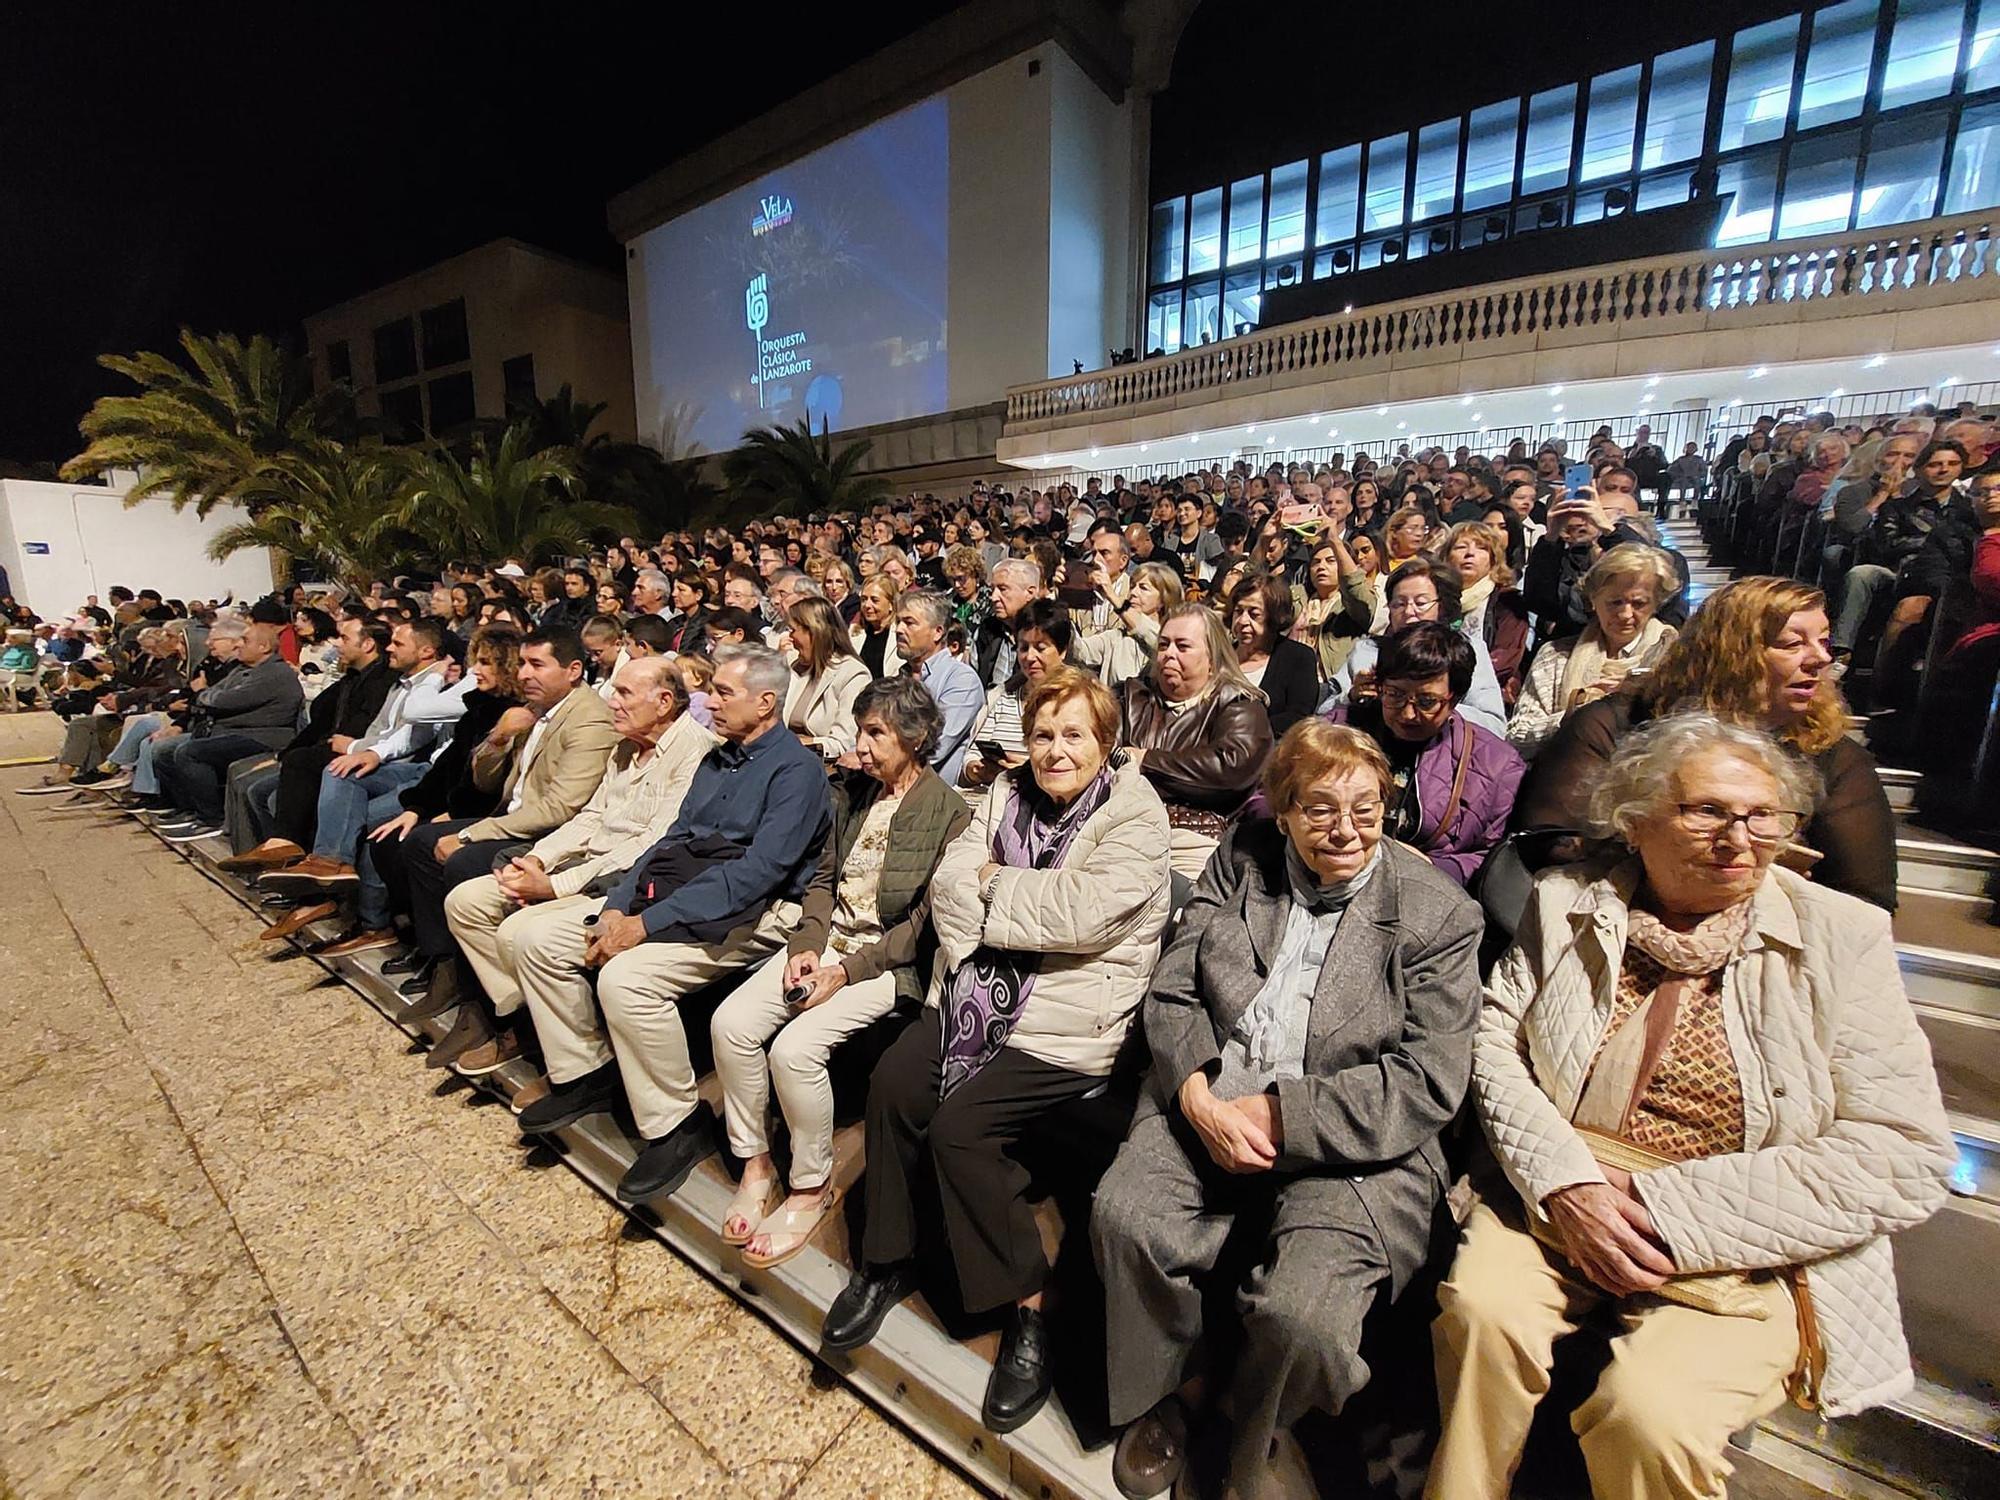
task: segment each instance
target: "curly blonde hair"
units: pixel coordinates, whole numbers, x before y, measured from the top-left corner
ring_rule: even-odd
[[[1654,716],[1700,710],[1737,723],[1761,727],[1769,711],[1766,651],[1778,640],[1791,616],[1806,611],[1826,612],[1826,598],[1818,588],[1789,579],[1761,575],[1737,580],[1716,591],[1695,611],[1639,691]],[[1816,755],[1833,746],[1848,730],[1848,711],[1834,677],[1822,677],[1807,712],[1776,733],[1778,739],[1805,755]]]

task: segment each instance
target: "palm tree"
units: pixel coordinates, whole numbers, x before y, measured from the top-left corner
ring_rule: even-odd
[[[202,517],[223,500],[248,501],[248,492],[276,460],[301,453],[317,440],[337,433],[352,396],[343,386],[315,394],[308,360],[290,354],[264,334],[244,342],[228,333],[207,338],[184,329],[179,342],[193,369],[159,353],[101,356],[99,364],[133,380],[140,392],[99,398],[79,426],[89,446],[61,469],[63,478],[73,481],[94,478],[114,468],[137,468],[142,480],[125,498],[128,505],[153,495],[168,495],[177,510],[192,502]]]
[[[497,445],[482,435],[465,463],[444,448],[404,453],[403,524],[424,538],[440,557],[513,558],[527,565],[584,551],[594,531],[619,533],[632,527],[636,519],[622,507],[580,498],[580,465],[575,450],[564,446],[535,450],[533,434],[527,424],[515,424],[500,435]]]
[[[545,400],[517,400],[510,403],[510,420],[528,427],[535,450],[566,447],[577,455],[580,493],[585,500],[620,506],[634,513],[649,534],[688,525],[691,517],[712,501],[717,492],[700,477],[700,462],[692,449],[680,453],[645,441],[622,441],[595,427],[607,404],[578,401],[567,383],[552,397]]]
[[[209,542],[209,556],[218,561],[239,550],[262,546],[310,563],[326,577],[364,582],[392,571],[408,558],[410,538],[402,528],[406,479],[401,454],[395,450],[349,447],[321,438],[291,452],[265,460],[257,475],[245,483],[239,496],[252,518],[226,527]]]
[[[724,472],[740,498],[756,507],[792,514],[861,510],[890,494],[891,484],[882,476],[861,474],[858,468],[873,446],[866,440],[848,443],[835,450],[827,433],[814,436],[807,418],[795,425],[752,429],[744,434],[745,446],[723,457]]]

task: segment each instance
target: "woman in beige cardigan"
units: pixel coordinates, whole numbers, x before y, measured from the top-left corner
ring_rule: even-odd
[[[940,862],[931,884],[931,914],[940,952],[923,1013],[886,1052],[872,1077],[867,1108],[866,1228],[849,1284],[830,1306],[821,1337],[829,1347],[849,1351],[871,1340],[888,1311],[912,1290],[920,1227],[939,1216],[918,1213],[914,1191],[920,1174],[933,1169],[944,1234],[968,1312],[1010,1311],[983,1412],[989,1430],[1009,1432],[1029,1419],[1050,1394],[1047,1337],[1040,1306],[1048,1265],[1027,1196],[1028,1174],[1008,1151],[1037,1116],[1097,1089],[1114,1066],[1153,975],[1169,907],[1169,831],[1165,808],[1150,784],[1116,752],[1119,713],[1110,692],[1094,679],[1067,668],[1045,676],[1026,701],[1028,768],[1004,773]]]
[[[854,750],[856,735],[855,702],[873,677],[854,651],[846,627],[833,606],[821,597],[804,597],[786,613],[795,658],[783,713],[784,723],[807,745],[828,760],[836,760]]]
[[[1474,1170],[1478,1195],[1441,1297],[1434,1338],[1444,1425],[1427,1492],[1438,1500],[1505,1495],[1542,1393],[1554,1342],[1607,1302],[1618,1314],[1610,1363],[1572,1419],[1597,1498],[1725,1496],[1729,1435],[1792,1397],[1836,1417],[1892,1399],[1913,1383],[1887,1237],[1939,1208],[1955,1154],[1926,1042],[1902,988],[1887,913],[1803,879],[1774,861],[1813,804],[1815,774],[1760,732],[1693,713],[1662,720],[1622,742],[1591,797],[1593,830],[1627,849],[1542,874],[1514,945],[1491,977],[1474,1050],[1473,1093],[1499,1172]]]

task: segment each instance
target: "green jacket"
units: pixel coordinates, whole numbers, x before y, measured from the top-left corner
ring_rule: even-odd
[[[926,767],[894,813],[877,891],[877,908],[884,934],[875,943],[840,960],[852,983],[893,971],[898,1002],[919,1003],[935,952],[935,937],[930,928],[928,895],[931,876],[946,847],[970,823],[970,812],[962,796]],[[834,832],[802,901],[802,920],[788,943],[790,954],[824,952],[835,908],[840,873],[882,784],[861,771],[840,771],[832,776]]]

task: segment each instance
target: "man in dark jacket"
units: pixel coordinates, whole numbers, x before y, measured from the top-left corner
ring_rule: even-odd
[[[167,827],[169,842],[189,842],[221,833],[223,778],[231,762],[286,743],[296,732],[304,696],[297,673],[276,654],[278,628],[259,622],[246,630],[235,669],[226,679],[195,694],[189,735],[169,742],[154,758],[162,796],[186,815]]]
[[[302,856],[314,836],[321,771],[368,730],[398,676],[385,660],[391,627],[386,619],[349,617],[340,623],[338,642],[341,676],[310,705],[307,724],[279,753],[274,764],[264,756],[231,771],[227,828],[236,854],[221,863],[228,870],[253,870],[275,867]]]

